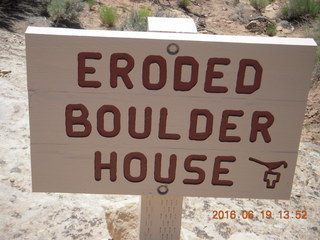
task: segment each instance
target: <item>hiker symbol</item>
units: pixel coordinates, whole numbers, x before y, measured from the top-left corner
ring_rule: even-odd
[[[282,164],[284,168],[287,168],[288,165],[286,161],[272,162],[264,162],[254,158],[250,157],[249,156],[249,160],[265,166],[269,169],[266,171],[265,172],[263,181],[267,183],[267,188],[275,188],[276,183],[280,181],[280,179],[281,173],[272,171],[282,166]],[[269,179],[270,177],[270,175],[272,175],[276,176],[276,178],[271,180]]]

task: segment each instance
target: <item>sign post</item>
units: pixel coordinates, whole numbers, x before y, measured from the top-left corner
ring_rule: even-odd
[[[157,189],[158,195],[142,195],[140,205],[140,216],[139,239],[142,240],[176,240],[180,239],[180,235],[182,215],[183,196],[165,196],[169,191],[169,185],[160,185]],[[197,31],[194,21],[190,18],[166,18],[148,17],[148,31],[153,32],[169,32],[192,33],[196,33]],[[178,45],[174,44],[169,45],[167,50],[169,54],[175,55],[178,51]]]
[[[178,239],[180,234],[182,196],[255,198],[266,199],[289,199],[293,180],[304,113],[316,52],[316,43],[311,39],[243,37],[174,33],[101,31],[28,27],[26,34],[26,47],[30,117],[32,182],[33,192],[56,192],[142,195],[140,239]]]
[[[165,197],[149,195],[141,196],[140,226],[139,240],[148,240],[152,239],[159,240],[176,240],[180,239],[181,220],[183,197],[175,197],[171,196]]]

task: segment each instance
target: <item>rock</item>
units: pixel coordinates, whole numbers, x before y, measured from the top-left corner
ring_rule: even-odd
[[[240,3],[240,1],[238,0],[229,0],[225,2],[226,4],[227,5],[233,7],[234,7]]]
[[[265,11],[273,11],[274,9],[272,5],[270,4],[265,7]]]
[[[270,4],[267,6],[266,7],[263,13],[263,16],[265,16],[271,19],[276,19],[278,15],[278,11],[276,10],[274,6],[277,6],[274,4]]]
[[[265,32],[266,28],[266,23],[258,20],[254,20],[252,21],[251,21],[245,26],[250,32],[261,33]]]
[[[284,28],[282,31],[283,33],[288,34],[292,33],[293,31],[294,30],[286,29]]]
[[[259,16],[257,17],[252,19],[245,27],[251,32],[253,32],[259,34],[265,34],[270,36],[274,36],[275,35],[275,31],[271,31],[270,28],[270,26],[274,27],[275,30],[276,25],[275,24],[272,20],[264,16]]]
[[[240,4],[237,4],[233,11],[234,12],[230,14],[229,18],[234,21],[238,21],[242,23],[243,24],[248,24],[249,20],[257,16],[259,16],[258,15],[255,9],[250,5],[242,3],[238,3]]]
[[[133,197],[129,199],[109,206],[106,211],[106,215],[107,227],[110,234],[113,240],[127,240],[138,239],[139,215],[139,202],[138,197]]]
[[[276,29],[278,31],[282,31],[283,29],[283,27],[281,26],[277,26]]]
[[[271,4],[267,5],[263,12],[262,11],[262,15],[269,18],[270,19],[274,20],[276,22],[280,22],[281,20],[281,11],[279,11],[280,7],[279,6],[276,2],[272,2]]]
[[[290,33],[294,31],[294,26],[289,22],[284,20],[280,22],[279,25],[280,26],[284,29],[282,31],[285,33]]]
[[[277,27],[277,31],[281,32],[285,34],[289,34],[293,32],[294,30],[294,28],[292,24],[287,21],[282,21],[278,23]]]

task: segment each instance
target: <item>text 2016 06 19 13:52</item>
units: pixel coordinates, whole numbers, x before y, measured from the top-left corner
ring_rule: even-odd
[[[240,211],[232,210],[225,210],[227,211],[219,210],[215,210],[211,212],[213,213],[212,219],[216,220],[229,219],[303,219],[301,220],[307,219],[307,210],[295,210],[291,211],[285,210],[276,211],[266,210],[261,211],[245,210]]]

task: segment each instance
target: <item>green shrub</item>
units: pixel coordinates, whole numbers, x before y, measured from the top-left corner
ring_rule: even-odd
[[[90,12],[92,10],[94,5],[97,3],[96,0],[87,0],[87,4],[88,4]]]
[[[269,36],[275,36],[276,34],[276,24],[272,23],[269,23],[266,28],[266,34]]]
[[[83,2],[80,0],[52,0],[48,6],[47,9],[50,18],[56,26],[75,26],[75,24],[78,24],[78,18],[80,13],[83,9]]]
[[[146,31],[147,29],[147,17],[152,16],[152,11],[147,8],[142,8],[139,10],[132,10],[129,16],[123,23],[120,28],[121,30],[132,31]]]
[[[178,5],[183,8],[184,8],[188,7],[191,3],[191,0],[178,0]]]
[[[143,7],[139,9],[138,14],[140,18],[142,21],[147,19],[147,17],[152,16],[152,11],[150,9]]]
[[[256,9],[259,11],[261,11],[268,5],[273,1],[271,0],[250,0],[250,4]]]
[[[288,19],[289,20],[297,20],[305,18],[312,17],[312,18],[316,17],[320,10],[320,2],[317,0],[290,0],[288,4],[284,6],[281,10],[284,18]]]
[[[111,27],[115,25],[115,23],[119,16],[116,9],[112,7],[102,6],[101,6],[99,10],[99,16],[101,20],[104,25],[107,25]]]

